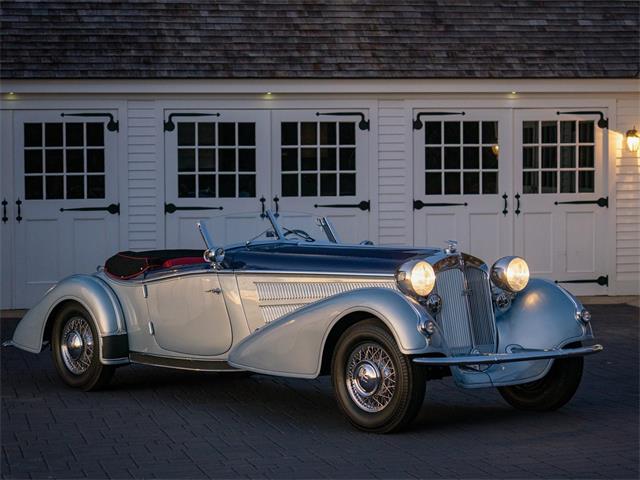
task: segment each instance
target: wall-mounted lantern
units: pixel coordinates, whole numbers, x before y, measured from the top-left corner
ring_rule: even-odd
[[[640,135],[634,125],[633,129],[626,131],[626,139],[627,147],[630,152],[637,152],[640,146]]]

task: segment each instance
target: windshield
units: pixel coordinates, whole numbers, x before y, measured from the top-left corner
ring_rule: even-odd
[[[250,242],[261,240],[280,240],[301,241],[309,243],[337,243],[337,234],[328,220],[323,217],[319,217],[315,215],[304,212],[294,212],[288,211],[275,214],[269,211],[266,215],[269,222],[269,227],[259,234],[245,241]]]

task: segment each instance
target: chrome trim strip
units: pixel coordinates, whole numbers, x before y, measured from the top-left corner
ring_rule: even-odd
[[[224,360],[195,360],[190,358],[174,357],[169,357],[139,352],[131,352],[129,358],[130,362],[140,364],[183,370],[198,371],[211,371],[215,372],[230,371],[241,371],[231,366]]]
[[[238,275],[294,275],[323,276],[333,276],[356,277],[377,277],[392,278],[396,277],[394,273],[381,273],[375,272],[371,273],[343,272],[335,272],[329,271],[325,272],[317,271],[308,271],[264,270],[237,270],[226,272],[227,273],[234,273]]]
[[[513,349],[513,353],[493,354],[475,355],[456,357],[430,357],[414,358],[413,362],[424,365],[441,366],[453,366],[487,364],[496,364],[536,360],[566,358],[594,354],[602,351],[604,346],[597,344],[592,346],[579,348],[567,349],[538,350],[521,348]]]

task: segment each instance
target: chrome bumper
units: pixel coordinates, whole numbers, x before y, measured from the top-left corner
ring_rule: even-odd
[[[414,358],[413,362],[424,365],[439,366],[453,366],[487,364],[495,364],[535,360],[565,358],[589,355],[603,351],[603,345],[596,344],[591,346],[578,348],[560,349],[543,350],[515,348],[509,353],[503,353],[485,354],[451,357],[424,357]]]

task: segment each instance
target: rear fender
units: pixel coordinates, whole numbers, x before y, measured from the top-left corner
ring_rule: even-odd
[[[367,313],[383,322],[394,337],[401,351],[406,354],[423,353],[427,347],[426,338],[417,330],[418,322],[429,315],[424,310],[417,308],[407,297],[396,291],[384,288],[366,288],[339,294],[306,306],[261,328],[243,340],[230,351],[229,362],[232,366],[261,373],[304,378],[316,378],[320,373],[323,351],[328,336],[334,326],[344,317],[355,312]]]

